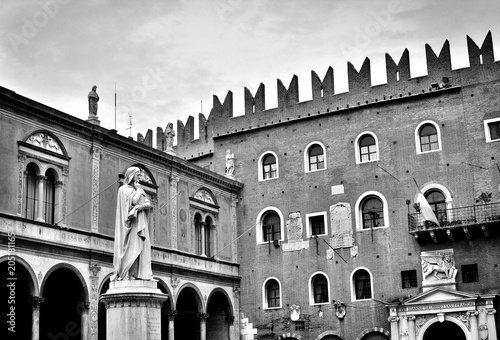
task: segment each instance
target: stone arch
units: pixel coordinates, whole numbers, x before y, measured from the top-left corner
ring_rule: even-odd
[[[184,284],[178,289],[176,296],[176,309],[177,307],[177,300],[182,291],[186,289],[190,289],[194,291],[195,293],[194,295],[197,301],[198,307],[198,311],[201,312],[205,312],[206,308],[205,303],[203,297],[203,295],[200,290],[197,286],[189,282]]]
[[[366,335],[370,333],[380,333],[384,335],[389,339],[391,338],[390,332],[383,328],[377,327],[372,327],[364,330],[360,333],[358,335],[355,339],[356,340],[360,340]]]
[[[201,335],[201,320],[207,320],[207,315],[205,311],[204,301],[200,290],[194,285],[190,283],[186,283],[180,287],[178,292],[176,295],[176,300],[175,304],[177,313],[174,318],[174,335],[176,339],[198,339]]]
[[[82,285],[82,289],[83,295],[81,296],[85,302],[89,302],[89,295],[88,288],[86,282],[84,278],[78,269],[72,265],[68,263],[59,263],[50,268],[44,276],[44,277],[40,286],[40,292],[42,292],[43,293],[46,282],[50,275],[51,274],[55,271],[59,269],[64,268],[68,269],[74,273],[78,278]]]
[[[285,333],[275,339],[280,340],[287,340],[291,339],[300,340],[302,339],[301,335],[298,335],[294,333]]]
[[[64,145],[56,135],[50,131],[42,129],[38,129],[38,130],[33,131],[26,135],[26,136],[23,140],[27,143],[34,145],[37,145],[33,143],[30,143],[30,138],[32,138],[37,135],[42,134],[44,134],[48,136],[54,140],[57,145],[61,149],[61,153],[65,156],[69,155],[68,154],[66,149]]]
[[[138,163],[134,163],[126,168],[122,173],[124,175],[126,171],[129,167],[136,167],[142,170],[143,172],[143,174],[147,175],[150,181],[150,182],[146,179],[144,182],[148,183],[154,186],[155,187],[157,187],[156,181],[152,173],[147,167],[142,164]]]
[[[39,283],[36,275],[30,264],[20,256],[16,255],[15,258],[16,264],[19,263],[25,268],[31,279],[32,289],[33,289],[32,294],[34,296],[39,296],[40,294]],[[0,257],[0,263],[2,263],[8,261],[8,255],[7,255]]]
[[[326,337],[328,336],[335,337],[339,337],[337,338],[342,339],[339,332],[330,330],[328,331],[323,332],[316,337],[315,340],[321,340]]]
[[[444,321],[448,321],[458,325],[463,332],[465,336],[466,340],[471,340],[471,335],[469,331],[465,325],[459,320],[453,317],[446,315]],[[434,317],[426,322],[421,328],[417,337],[417,340],[423,340],[424,338],[425,333],[430,326],[437,322],[439,322],[438,317]]]
[[[212,191],[208,188],[204,186],[202,186],[195,190],[193,194],[193,198],[199,199],[203,201],[204,202],[218,206],[218,203],[216,197]],[[208,193],[208,200],[201,198],[207,196],[203,193]],[[212,202],[209,201],[211,200]]]

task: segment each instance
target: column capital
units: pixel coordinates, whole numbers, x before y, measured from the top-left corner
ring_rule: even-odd
[[[43,175],[38,175],[35,177],[39,180],[45,180],[47,177]]]
[[[390,316],[388,319],[388,321],[392,323],[392,322],[396,322],[399,321],[399,317],[395,316]]]
[[[467,316],[471,317],[475,317],[480,313],[476,310],[472,311],[468,311],[467,314],[466,312]]]
[[[91,302],[85,301],[80,301],[82,302],[78,302],[78,307],[82,313],[85,313],[89,311],[90,303]]]
[[[39,309],[42,302],[44,302],[44,298],[43,297],[35,296],[31,296],[31,300],[32,308],[35,309]]]
[[[228,323],[232,325],[234,323],[235,317],[236,316],[230,315],[229,316],[225,316],[227,317],[225,318]]]
[[[91,263],[89,266],[89,268],[91,272],[91,276],[97,277],[99,274],[100,269],[101,271],[101,267],[96,263]]]
[[[165,313],[165,315],[167,315],[169,321],[174,321],[175,316],[179,313],[178,312],[177,310],[167,310]]]
[[[414,321],[416,320],[416,316],[414,315],[407,315],[405,316],[408,322],[409,321]]]
[[[495,309],[488,309],[487,311],[486,309],[486,314],[489,315],[493,315],[497,312],[496,311]]]
[[[209,314],[207,313],[198,313],[197,315],[201,322],[207,322],[205,321],[209,318]]]

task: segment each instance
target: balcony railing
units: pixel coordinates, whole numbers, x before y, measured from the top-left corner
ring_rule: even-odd
[[[468,228],[473,227],[482,227],[486,237],[488,232],[486,227],[495,224],[500,224],[500,203],[483,204],[436,211],[436,216],[440,224],[439,226],[434,223],[428,221],[424,221],[422,214],[418,213],[408,214],[409,233],[415,235],[422,233],[430,232],[434,240],[434,231],[445,230],[451,235],[449,231],[455,229],[463,229],[466,234],[467,238],[470,238],[468,234]]]

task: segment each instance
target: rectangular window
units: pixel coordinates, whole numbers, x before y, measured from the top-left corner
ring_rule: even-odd
[[[264,179],[276,178],[276,164],[274,163],[275,164],[265,165],[264,166]]]
[[[311,235],[321,235],[325,234],[324,218],[323,214],[319,216],[314,216],[309,218],[309,222],[311,227]]]
[[[469,265],[462,265],[462,282],[465,283],[479,282],[478,269],[477,264],[471,264]]]
[[[304,331],[305,329],[305,321],[294,321],[294,325],[295,331]]]
[[[409,288],[418,287],[417,278],[417,271],[415,270],[411,270],[407,271],[402,271],[401,274],[402,284],[402,288]]]
[[[371,145],[367,146],[363,146],[360,148],[361,158],[361,162],[365,162],[367,161],[374,160],[378,157],[376,157],[377,153],[376,145]]]
[[[484,121],[484,125],[486,142],[495,142],[500,141],[500,117],[496,118],[490,119]]]

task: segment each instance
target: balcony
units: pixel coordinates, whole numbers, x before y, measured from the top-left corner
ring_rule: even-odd
[[[497,233],[500,229],[500,201],[499,203],[483,204],[436,211],[436,216],[440,223],[440,226],[428,221],[423,221],[423,216],[419,213],[408,214],[408,221],[409,233],[419,240],[417,241],[421,244],[431,240],[435,243],[440,243],[450,241],[470,240],[474,238],[483,237],[488,237],[492,234]]]

